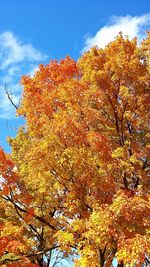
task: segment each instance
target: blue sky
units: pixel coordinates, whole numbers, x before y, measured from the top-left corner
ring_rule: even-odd
[[[14,136],[19,125],[24,122],[19,118],[16,118],[14,109],[8,102],[4,89],[5,83],[12,93],[14,101],[17,105],[21,94],[21,88],[19,82],[21,75],[26,74],[33,75],[34,71],[38,68],[38,64],[41,63],[47,64],[50,59],[60,59],[68,55],[76,59],[85,51],[95,44],[103,48],[108,42],[112,40],[117,33],[121,31],[126,34],[131,38],[137,35],[140,41],[145,35],[145,31],[150,29],[150,4],[149,0],[128,0],[124,1],[114,0],[107,0],[103,1],[97,0],[77,0],[75,1],[67,0],[2,0],[0,2],[0,94],[0,144],[8,153],[10,150],[6,140],[6,136]]]

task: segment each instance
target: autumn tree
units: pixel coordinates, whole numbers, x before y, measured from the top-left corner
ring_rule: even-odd
[[[1,255],[1,266],[23,266],[11,264],[30,264],[34,266],[50,266],[52,250],[58,250],[66,257],[70,255],[76,255],[74,262],[75,266],[88,267],[110,267],[114,258],[118,259],[118,267],[129,266],[143,266],[149,263],[150,248],[149,244],[150,214],[149,194],[150,189],[149,178],[150,163],[149,158],[149,114],[150,60],[150,35],[139,46],[136,39],[130,40],[120,34],[115,40],[103,49],[96,47],[87,52],[76,62],[69,57],[59,62],[53,60],[46,66],[40,65],[34,77],[24,76],[21,81],[23,88],[22,102],[17,112],[19,116],[23,116],[26,122],[24,126],[19,130],[17,136],[9,141],[12,148],[11,158],[1,151],[1,226],[2,230],[0,239]]]

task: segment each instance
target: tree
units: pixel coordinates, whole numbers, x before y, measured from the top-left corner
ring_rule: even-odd
[[[9,141],[12,148],[11,159],[1,151],[1,209],[2,217],[1,221],[2,232],[0,241],[2,266],[11,266],[10,262],[14,264],[31,264],[35,266],[50,266],[52,250],[61,251],[65,257],[72,255],[77,255],[74,260],[75,266],[110,267],[115,256],[118,261],[118,266],[141,266],[146,263],[150,254],[149,223],[150,208],[149,199],[149,172],[150,168],[149,153],[149,97],[150,75],[149,56],[150,34],[139,46],[136,39],[130,40],[120,34],[115,41],[108,44],[103,50],[95,47],[81,57],[77,63],[68,56],[59,62],[53,60],[46,66],[41,65],[33,77],[26,76],[21,79],[24,90],[21,104],[17,111],[19,115],[24,117],[26,123],[18,132],[17,136]]]

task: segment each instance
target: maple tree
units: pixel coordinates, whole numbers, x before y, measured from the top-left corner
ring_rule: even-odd
[[[113,259],[117,258],[118,266],[148,266],[150,251],[149,233],[150,227],[150,195],[149,172],[150,168],[149,153],[149,101],[150,73],[150,34],[139,46],[136,39],[131,40],[119,34],[117,38],[103,49],[95,47],[81,56],[77,62],[68,57],[59,62],[51,61],[47,66],[41,65],[33,77],[26,76],[22,77],[23,92],[22,101],[18,110],[18,115],[23,116],[26,122],[25,126],[19,129],[16,138],[8,140],[13,150],[11,155],[6,155],[2,149],[0,153],[1,195],[0,204],[1,214],[0,225],[1,229],[0,242],[0,266],[51,266],[60,266],[58,262],[52,263],[52,254],[61,253],[66,257],[70,255],[75,256],[74,261],[75,266],[107,267],[111,266]]]

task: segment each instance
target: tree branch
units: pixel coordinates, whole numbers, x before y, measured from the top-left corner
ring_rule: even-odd
[[[5,83],[5,92],[7,96],[7,97],[10,102],[14,107],[17,111],[18,109],[18,107],[14,102],[12,98],[12,95],[10,91],[9,92]]]

